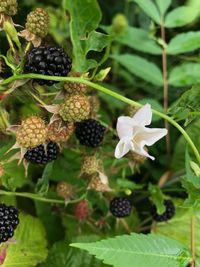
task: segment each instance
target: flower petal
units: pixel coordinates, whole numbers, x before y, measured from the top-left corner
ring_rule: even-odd
[[[134,152],[142,156],[144,156],[150,158],[151,160],[155,160],[156,159],[152,156],[148,154],[148,153],[144,148],[144,144],[142,143],[138,144],[134,144]]]
[[[149,125],[150,125],[152,118],[152,114],[151,105],[147,103],[148,104],[146,104],[141,108],[137,111],[133,117],[133,118],[135,122],[135,124],[144,126]]]
[[[120,116],[118,119],[116,128],[117,130],[118,135],[120,139],[124,137],[132,137],[133,133],[133,119],[131,117],[125,116]]]
[[[167,134],[167,129],[163,128],[152,128],[141,127],[139,133],[138,131],[134,138],[134,143],[136,142],[138,144],[142,142],[145,145],[150,146],[152,145]]]
[[[127,137],[125,137],[121,139],[118,143],[115,150],[115,156],[117,159],[121,158],[126,154],[133,148],[133,144],[132,143],[131,138]]]

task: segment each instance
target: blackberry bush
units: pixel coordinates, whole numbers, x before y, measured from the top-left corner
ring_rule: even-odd
[[[41,47],[34,48],[29,52],[26,58],[26,60],[24,68],[24,72],[41,74],[45,75],[54,76],[65,76],[70,72],[71,68],[71,64],[72,62],[68,55],[66,54],[62,48],[58,47],[49,47],[39,46]],[[37,82],[41,85],[52,85],[57,82],[53,81],[36,79],[36,83]]]
[[[93,119],[87,119],[89,120],[85,120],[76,124],[76,128],[75,133],[77,138],[81,144],[87,146],[95,148],[96,147],[100,145],[100,144],[103,140],[105,131],[105,127],[103,126],[97,121]]]
[[[59,147],[56,143],[52,142],[49,142],[46,147],[44,145],[40,145],[34,148],[30,149],[25,153],[24,158],[29,162],[33,164],[46,164],[52,161],[57,159],[59,152]]]
[[[0,204],[0,243],[5,242],[10,238],[12,238],[14,234],[14,232],[18,225],[19,224],[18,211],[15,207],[11,206],[7,206],[4,204]]]

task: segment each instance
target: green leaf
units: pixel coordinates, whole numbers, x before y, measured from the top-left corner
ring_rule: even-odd
[[[198,9],[187,6],[180,6],[182,7],[178,7],[167,14],[165,21],[165,27],[171,28],[176,27],[180,27],[188,24],[194,21],[198,14],[199,14],[199,10]]]
[[[153,185],[150,183],[148,187],[148,191],[150,192],[150,198],[153,203],[156,207],[158,214],[160,214],[164,213],[165,209],[166,209],[164,203],[164,197],[161,190],[158,185]]]
[[[133,233],[130,235],[117,236],[116,238],[111,238],[94,243],[83,243],[71,244],[71,246],[86,250],[91,254],[102,260],[106,263],[111,265],[115,267],[147,267],[145,266],[152,267],[186,267],[189,262],[191,261],[191,257],[190,253],[186,247],[180,243],[172,239],[162,236],[150,234],[149,235],[137,234]]]
[[[123,32],[116,40],[120,43],[124,45],[126,45],[132,48],[146,53],[158,55],[162,54],[162,50],[161,48],[156,42],[153,38],[151,38],[150,34],[146,31],[142,29],[134,27],[131,27],[129,26],[126,31]]]
[[[134,0],[147,15],[151,18],[158,24],[160,24],[161,20],[159,12],[155,4],[150,0]]]
[[[42,225],[39,220],[29,215],[20,215],[20,223],[17,228],[15,232],[14,239],[16,239],[16,243],[9,243],[6,252],[6,258],[2,266],[3,267],[17,267],[21,266],[26,267],[34,267],[39,263],[44,261],[47,255],[47,247],[46,249],[47,243],[45,237],[45,231]]]
[[[61,242],[56,242],[51,249],[48,257],[46,262],[40,267],[100,267],[107,266],[102,263],[98,260],[91,256],[85,252],[74,248],[69,248],[67,251],[67,241],[59,241]],[[75,239],[74,240],[74,241],[85,242],[93,242],[99,240],[99,237],[95,236],[89,236],[91,235],[87,236],[79,237]]]
[[[48,192],[49,186],[49,178],[51,177],[53,169],[53,162],[50,163],[46,165],[44,170],[43,173],[42,178],[38,180],[35,190],[38,193],[42,195],[44,195]]]
[[[199,76],[200,70],[200,63],[184,63],[180,65],[171,70],[169,77],[169,83],[174,86],[183,86],[192,85],[198,83],[200,83],[200,74]]]
[[[73,50],[74,58],[73,62],[75,70],[83,72],[88,70],[91,68],[96,67],[97,63],[94,59],[86,59],[87,53],[92,50],[100,52],[105,47],[109,44],[110,40],[110,36],[94,31],[99,25],[101,18],[101,11],[98,4],[96,0],[91,1],[91,0],[64,0],[64,6],[70,13],[71,19],[70,26],[71,38],[73,46]]]
[[[27,182],[27,177],[25,177],[25,171],[23,165],[18,165],[18,161],[14,160],[16,161],[7,162],[9,163],[4,164],[4,168],[5,170],[4,174],[1,178],[1,183],[8,189],[12,191],[14,191],[18,188],[20,188],[26,184]]]
[[[170,108],[168,112],[169,112],[169,114],[173,116],[173,118],[179,121],[182,120],[186,120],[186,125],[189,123],[199,115],[200,115],[200,85],[198,84],[196,85],[195,85],[189,90],[182,94],[179,98]]]
[[[186,142],[183,136],[181,136],[176,143],[172,160],[172,166],[173,170],[177,170],[176,171],[184,169],[185,165],[185,156]],[[200,134],[199,136],[200,128],[200,120],[197,120],[189,125],[186,129],[186,131],[193,141],[198,150],[200,150]],[[191,160],[196,160],[196,159],[191,152]]]
[[[135,55],[128,54],[124,54],[122,55],[115,55],[111,56],[111,57],[122,65],[132,73],[141,78],[153,84],[158,86],[162,86],[162,74],[160,70],[154,63],[150,62],[143,58]]]
[[[164,235],[177,240],[188,247],[189,248],[190,247],[191,239],[191,223],[192,211],[181,207],[176,210],[176,215],[170,220],[166,223],[158,223],[156,227],[156,233]],[[195,224],[195,241],[196,239],[195,246],[196,256],[200,258],[200,243],[197,241],[200,240],[200,218],[199,216],[195,218],[197,220]]]
[[[171,4],[172,0],[164,0],[166,1],[160,0],[155,0],[156,3],[158,7],[161,14],[162,15],[164,15],[167,10]]]
[[[171,40],[168,46],[167,47],[167,53],[172,55],[184,53],[188,52],[193,51],[196,49],[200,48],[200,32],[190,32],[186,33],[183,33],[179,34]]]

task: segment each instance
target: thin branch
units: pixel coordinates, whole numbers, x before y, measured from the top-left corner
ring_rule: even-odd
[[[168,68],[166,48],[165,49],[166,38],[165,29],[163,21],[161,23],[161,37],[164,44],[162,51],[162,61],[163,79],[163,105],[165,113],[167,113],[168,107],[168,101],[169,103],[168,96],[168,72],[167,68]],[[170,156],[170,149],[171,151],[170,142],[170,134],[169,130],[170,130],[169,124],[166,120],[165,123],[165,127],[168,131],[166,138],[167,154],[169,158]]]
[[[71,82],[82,83],[87,85],[90,87],[102,92],[115,98],[123,102],[131,105],[137,107],[142,107],[142,104],[141,104],[126,97],[107,88],[99,84],[97,84],[83,78],[73,77],[66,77],[50,76],[38,74],[29,73],[29,74],[14,75],[4,80],[0,83],[0,90],[4,91],[5,89],[1,86],[4,86],[14,81],[21,79],[40,79],[58,81],[67,81]],[[179,130],[184,137],[187,142],[190,146],[199,163],[200,163],[200,155],[198,150],[194,143],[190,137],[187,133],[174,119],[167,115],[152,108],[152,112],[165,120],[166,120]]]

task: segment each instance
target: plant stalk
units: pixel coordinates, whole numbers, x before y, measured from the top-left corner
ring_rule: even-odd
[[[162,51],[162,63],[163,81],[163,105],[165,113],[167,113],[168,107],[168,72],[168,68],[167,55],[165,45],[164,45]],[[168,131],[168,133],[166,136],[166,146],[168,158],[170,158],[171,147],[170,146],[170,129],[168,121],[165,121],[165,127]],[[166,37],[164,24],[162,18],[161,25],[161,37],[164,44],[167,42],[166,41]]]

